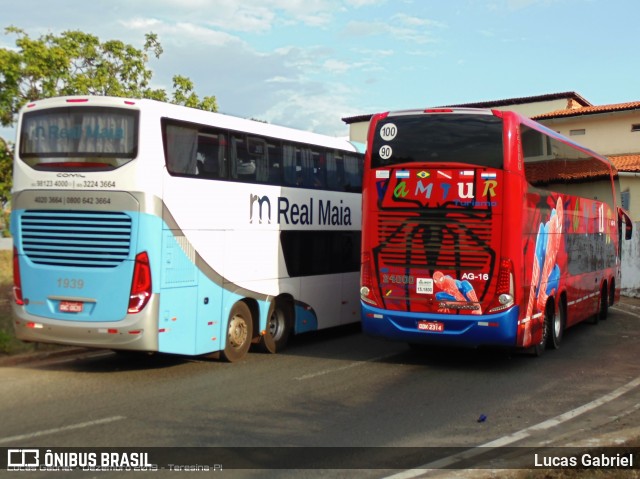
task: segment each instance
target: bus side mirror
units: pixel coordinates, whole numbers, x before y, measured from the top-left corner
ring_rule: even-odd
[[[618,220],[620,224],[624,222],[624,231],[625,229],[624,238],[626,240],[630,240],[632,237],[632,222],[630,217],[627,212],[622,209],[623,208],[618,208]]]

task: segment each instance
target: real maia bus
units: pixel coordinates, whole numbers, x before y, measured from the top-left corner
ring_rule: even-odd
[[[21,340],[123,350],[199,355],[221,353],[229,361],[242,359],[253,342],[273,353],[283,348],[290,335],[359,321],[358,277],[360,252],[362,154],[344,140],[154,101],[101,97],[69,97],[36,101],[25,106],[20,112],[14,167],[14,189],[11,225],[14,242],[14,309],[16,334]]]

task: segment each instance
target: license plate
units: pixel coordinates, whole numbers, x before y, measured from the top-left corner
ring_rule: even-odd
[[[418,321],[418,329],[423,331],[436,332],[444,332],[444,323],[435,321]]]
[[[76,301],[60,301],[59,308],[60,312],[73,313],[79,313],[83,311],[83,303]]]

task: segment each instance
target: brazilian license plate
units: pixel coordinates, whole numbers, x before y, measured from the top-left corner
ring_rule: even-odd
[[[78,301],[61,301],[59,304],[59,311],[67,313],[79,313],[83,311],[83,303]]]
[[[444,327],[444,323],[436,321],[418,321],[418,329],[422,331],[435,332],[443,332],[445,328]]]

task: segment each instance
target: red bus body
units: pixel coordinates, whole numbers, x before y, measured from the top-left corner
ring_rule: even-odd
[[[541,349],[559,346],[564,329],[586,319],[605,319],[608,307],[619,298],[622,210],[618,207],[617,172],[609,160],[516,113],[499,111],[456,108],[394,112],[374,115],[369,128],[363,190],[363,209],[361,295],[363,329],[367,334],[410,343],[478,347],[493,346]]]

